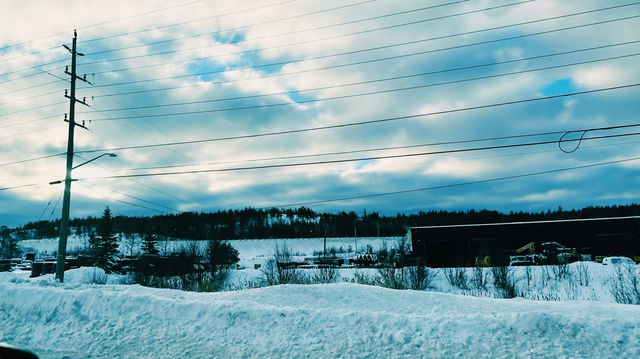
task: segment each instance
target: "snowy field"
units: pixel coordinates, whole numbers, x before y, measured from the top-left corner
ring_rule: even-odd
[[[142,287],[138,285],[95,285],[81,284],[87,268],[69,271],[65,285],[56,284],[51,275],[29,280],[26,274],[0,272],[0,341],[10,342],[31,349],[42,358],[379,358],[640,358],[640,306],[578,301],[533,301],[522,299],[493,299],[429,292],[394,290],[348,283],[317,285],[288,285],[230,292],[196,293]]]
[[[324,238],[292,238],[290,239],[245,239],[228,241],[232,246],[238,250],[241,259],[245,259],[261,257],[272,255],[276,245],[281,246],[286,245],[292,253],[301,256],[312,256],[314,251],[322,251]],[[327,249],[331,248],[355,251],[357,247],[359,253],[364,253],[369,245],[376,251],[384,242],[390,247],[396,244],[401,237],[366,237],[360,238],[347,237],[343,238],[327,238]],[[19,241],[18,245],[23,252],[36,252],[39,258],[58,250],[58,238],[45,238]],[[136,236],[129,238],[120,238],[120,252],[127,254],[131,253],[136,254],[141,253],[141,238]],[[157,247],[163,255],[176,250],[190,242],[183,240],[158,241]],[[72,251],[83,249],[88,246],[88,238],[73,235],[68,237],[67,250]],[[207,241],[196,241],[200,248],[204,250]]]

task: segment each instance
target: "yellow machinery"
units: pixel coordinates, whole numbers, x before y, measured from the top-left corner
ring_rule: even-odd
[[[535,242],[531,242],[527,244],[516,250],[517,253],[521,255],[525,253],[526,251],[526,254],[535,254]]]

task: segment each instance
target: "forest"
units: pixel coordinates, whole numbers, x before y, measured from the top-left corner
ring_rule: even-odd
[[[209,226],[211,235],[218,239],[228,240],[239,239],[336,237],[372,237],[405,235],[408,227],[415,226],[478,223],[491,223],[559,219],[609,217],[640,215],[640,205],[633,204],[619,206],[587,207],[576,210],[565,210],[561,208],[538,212],[515,212],[503,213],[492,210],[442,211],[421,211],[413,214],[381,215],[377,212],[364,212],[358,215],[355,211],[332,213],[320,212],[304,207],[292,209],[280,209],[274,208],[265,210],[249,208],[234,210],[223,210],[215,212],[185,212],[178,214],[147,216],[120,216],[116,214],[113,219],[114,232],[125,234],[151,234],[181,239],[204,240],[205,227]],[[59,220],[31,222],[19,227],[3,230],[12,232],[19,239],[54,237],[58,236]],[[70,234],[87,235],[95,231],[100,220],[103,209],[99,209],[95,217],[75,218],[70,221]]]

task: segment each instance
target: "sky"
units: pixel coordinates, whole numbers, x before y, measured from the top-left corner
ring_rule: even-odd
[[[227,209],[306,206],[319,211],[377,211],[384,214],[430,210],[494,209],[508,212],[636,203],[639,195],[638,126],[619,127],[640,124],[639,102],[640,2],[627,1],[497,0],[411,0],[135,1],[6,1],[2,1],[0,44],[0,224],[14,226],[33,221],[60,219],[63,184],[48,184],[65,176],[69,102],[64,92],[71,87],[64,66],[70,66],[73,29],[77,31],[77,74],[89,81],[76,80],[76,97],[88,106],[76,102],[75,121],[87,128],[75,127],[73,166],[111,152],[72,171],[71,217],[98,216],[107,205],[117,215],[147,215]]]

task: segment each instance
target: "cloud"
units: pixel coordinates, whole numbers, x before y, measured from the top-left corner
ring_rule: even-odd
[[[478,152],[267,169],[236,170],[240,167],[333,160],[559,139],[557,135],[444,145],[433,143],[624,124],[637,122],[637,88],[542,101],[535,101],[432,116],[401,118],[410,115],[471,107],[637,82],[640,77],[636,58],[631,57],[500,77],[504,73],[633,54],[640,46],[632,43],[552,56],[547,55],[632,41],[638,20],[628,20],[532,36],[517,36],[627,16],[631,6],[515,26],[508,25],[610,6],[607,1],[537,1],[452,17],[447,16],[496,6],[494,1],[482,0],[420,10],[425,4],[419,1],[365,3],[348,7],[341,0],[295,2],[269,6],[261,1],[201,3],[175,7],[176,2],[67,1],[63,3],[4,1],[0,40],[0,163],[65,152],[67,131],[63,118],[68,109],[62,80],[70,54],[60,45],[71,43],[70,17],[77,20],[79,50],[87,55],[78,59],[78,70],[97,86],[78,83],[78,97],[87,96],[91,108],[76,107],[77,121],[85,121],[91,131],[76,128],[75,147],[79,150],[221,138],[394,118],[394,121],[290,134],[121,151],[117,158],[101,159],[73,171],[75,178],[188,170],[226,169],[222,172],[73,182],[72,216],[98,214],[108,203],[116,213],[141,215],[157,213],[117,201],[126,201],[165,211],[165,207],[201,211],[252,206],[258,207],[397,191],[543,171],[636,156],[638,146],[630,139],[586,141],[570,156],[559,151],[556,144]],[[568,208],[633,200],[633,196],[621,196],[637,185],[638,164],[631,163],[402,195],[333,202],[312,207],[319,210],[377,210],[384,213],[444,208],[449,209],[492,208],[504,210]],[[64,156],[0,167],[0,187],[39,182],[42,186],[0,192],[0,223],[19,224],[37,219],[57,190],[46,183],[64,176]],[[427,144],[431,146],[379,151],[370,149]],[[153,202],[143,203],[113,190]],[[489,65],[533,56],[530,60]],[[80,154],[88,160],[100,152]]]

